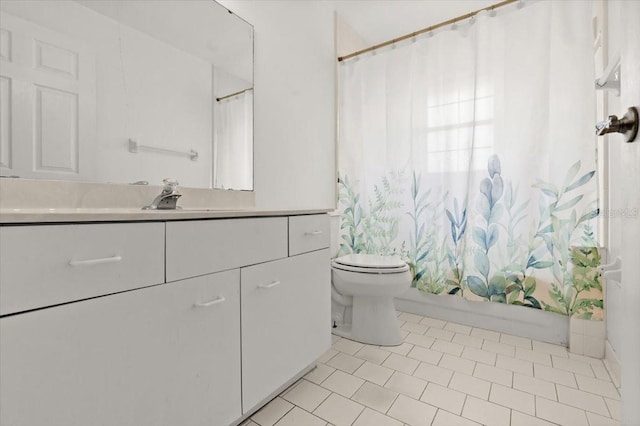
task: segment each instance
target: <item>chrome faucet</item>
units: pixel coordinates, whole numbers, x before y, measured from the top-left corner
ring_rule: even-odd
[[[163,180],[164,187],[162,191],[153,201],[150,205],[143,207],[143,210],[168,209],[178,209],[181,208],[177,206],[177,201],[181,194],[177,191],[178,184],[178,180],[168,178]]]

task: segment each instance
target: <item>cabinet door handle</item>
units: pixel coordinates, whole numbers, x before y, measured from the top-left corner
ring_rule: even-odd
[[[208,302],[199,303],[199,302],[194,303],[194,307],[201,308],[205,307],[209,307],[223,302],[226,300],[223,296],[220,296]]]
[[[263,289],[269,289],[278,285],[282,283],[281,282],[277,280],[269,283],[264,284],[260,284],[256,287]]]
[[[312,231],[309,231],[304,233],[304,235],[312,236],[314,235],[318,235],[322,234],[322,231],[320,230],[316,230]]]
[[[73,260],[69,261],[69,265],[73,267],[82,266],[88,266],[100,264],[120,262],[122,259],[122,257],[118,255],[110,257],[93,259],[83,260]]]

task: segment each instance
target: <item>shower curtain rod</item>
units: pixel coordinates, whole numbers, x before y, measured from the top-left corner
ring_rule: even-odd
[[[220,102],[221,101],[232,97],[238,95],[242,94],[249,91],[253,90],[253,88],[248,88],[243,90],[242,90],[228,95],[216,98],[216,101]]]
[[[492,11],[503,6],[519,1],[520,0],[505,0],[495,4],[448,20],[397,38],[360,50],[350,54],[338,57],[339,62],[349,59],[374,50],[391,45],[430,31],[470,18],[484,11]]]

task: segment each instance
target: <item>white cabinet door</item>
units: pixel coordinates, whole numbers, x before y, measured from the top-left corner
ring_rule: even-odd
[[[124,426],[227,425],[241,416],[240,377],[239,271],[235,270],[177,282],[0,318],[0,424],[8,426],[72,426],[103,425]]]
[[[330,347],[330,280],[329,249],[325,249],[241,269],[242,361],[243,407],[245,414],[306,367],[314,363],[318,357]]]

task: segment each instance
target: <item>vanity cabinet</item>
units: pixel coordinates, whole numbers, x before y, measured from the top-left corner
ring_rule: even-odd
[[[239,272],[235,270],[181,281],[0,318],[0,423],[7,426],[34,425],[60,426],[113,425],[123,426],[158,425],[198,425],[229,424],[241,416],[240,395]]]
[[[242,405],[244,415],[254,411],[256,407],[273,397],[274,393],[307,367],[314,364],[316,359],[330,347],[330,284],[328,215],[305,215],[304,216],[171,222],[167,224],[167,280],[181,278],[191,273],[208,273],[231,267],[240,267],[242,359]]]
[[[312,367],[319,356],[330,347],[330,281],[328,219],[327,215],[311,215],[178,221],[57,225],[0,226],[0,294],[3,300],[0,321],[0,422],[3,426],[112,425],[122,426],[225,425],[238,423]],[[300,242],[294,251],[291,237]]]

